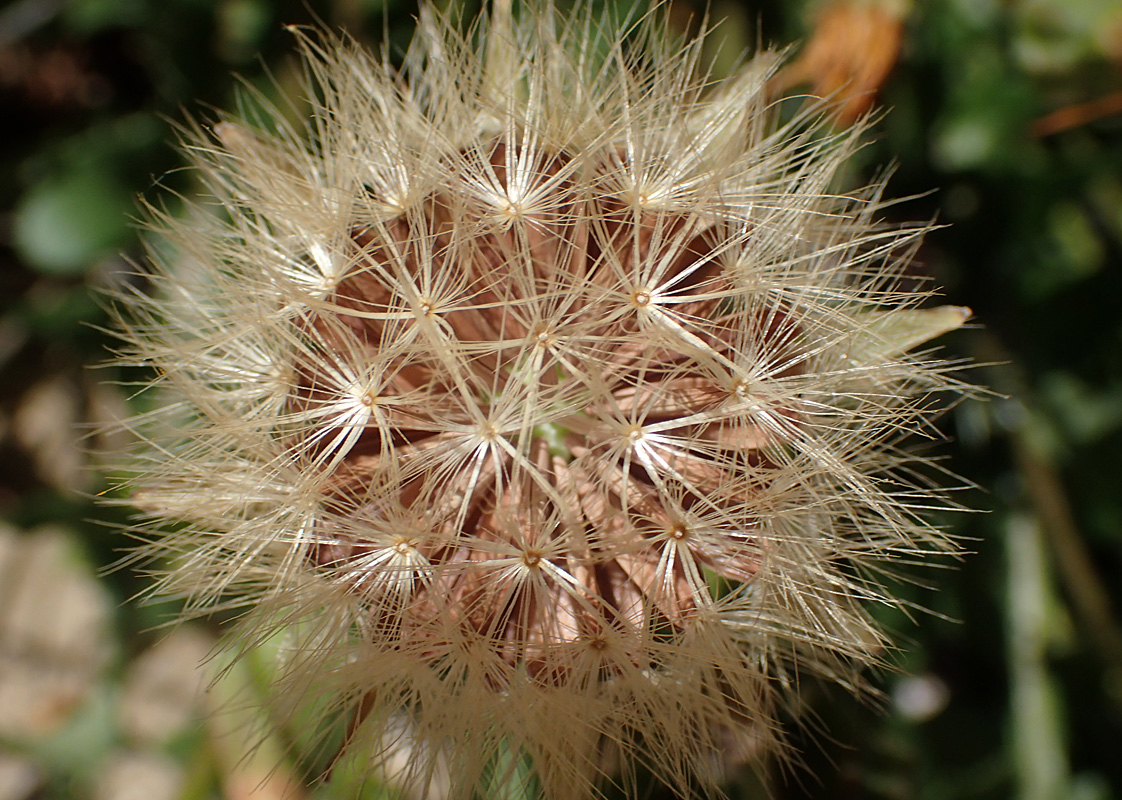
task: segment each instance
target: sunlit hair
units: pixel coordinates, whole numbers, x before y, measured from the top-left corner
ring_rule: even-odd
[[[885,566],[954,548],[919,515],[940,501],[900,441],[928,430],[934,392],[961,390],[931,353],[909,351],[966,320],[964,308],[919,308],[929,295],[901,277],[927,227],[882,224],[881,185],[839,194],[837,172],[856,149],[861,129],[823,133],[822,109],[806,103],[782,117],[766,89],[779,59],[764,52],[726,81],[708,82],[700,68],[703,39],[677,40],[658,12],[623,26],[597,19],[586,6],[563,18],[546,6],[514,16],[503,5],[465,34],[454,18],[425,8],[402,69],[330,34],[299,33],[314,110],[307,131],[293,130],[279,112],[189,132],[185,146],[210,197],[179,217],[153,210],[155,291],[122,298],[123,361],[155,367],[153,410],[131,422],[143,442],[126,466],[145,556],[159,567],[158,595],[185,598],[188,611],[241,610],[240,646],[269,642],[278,652],[278,701],[328,735],[335,727],[397,786],[456,797],[511,781],[556,800],[594,796],[607,780],[632,788],[638,764],[685,794],[710,790],[713,755],[733,735],[760,756],[779,742],[779,714],[794,704],[797,673],[814,673],[852,688],[886,645],[863,606],[895,602],[878,587]]]

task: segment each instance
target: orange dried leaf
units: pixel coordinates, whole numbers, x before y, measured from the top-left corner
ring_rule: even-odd
[[[782,71],[778,77],[779,88],[783,90],[808,83],[814,95],[837,98],[838,102],[837,121],[844,126],[853,123],[868,111],[895,64],[901,49],[903,16],[893,9],[871,4],[837,0],[826,6],[819,16],[811,38],[797,60]]]

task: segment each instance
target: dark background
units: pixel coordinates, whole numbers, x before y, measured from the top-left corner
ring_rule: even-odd
[[[857,701],[835,688],[806,684],[806,725],[791,738],[802,767],[723,765],[731,797],[1006,798],[1097,800],[1122,795],[1122,530],[1122,6],[1117,0],[982,0],[773,2],[712,4],[711,18],[725,20],[711,41],[718,72],[758,41],[795,48],[784,77],[791,89],[838,94],[846,125],[874,95],[882,109],[849,179],[856,185],[894,166],[887,195],[915,198],[890,210],[896,218],[946,223],[927,238],[916,266],[944,288],[946,301],[974,308],[976,324],[943,339],[946,355],[976,361],[966,377],[994,394],[962,402],[940,420],[948,440],[928,447],[963,479],[954,500],[984,513],[948,515],[937,520],[961,536],[968,556],[897,590],[921,611],[883,615],[900,645],[891,669],[872,677],[883,696]],[[156,630],[171,608],[127,602],[146,582],[130,567],[106,572],[124,544],[114,530],[128,512],[99,504],[98,452],[119,446],[119,437],[90,432],[126,412],[128,374],[102,366],[112,341],[96,290],[121,285],[130,259],[142,259],[135,216],[138,196],[178,204],[162,187],[189,194],[195,186],[173,146],[173,123],[237,105],[235,72],[268,95],[300,91],[288,23],[324,23],[398,52],[409,40],[416,5],[392,0],[23,0],[0,7],[0,799],[93,797],[99,800],[382,796],[381,789],[341,774],[331,787],[311,788],[318,757],[300,751],[300,734],[281,726],[247,756],[249,711],[196,720],[218,693],[258,691],[253,663],[242,664],[213,698],[202,701],[193,665],[212,648],[217,630],[206,623]],[[671,16],[683,29],[696,25],[700,7],[675,1]]]

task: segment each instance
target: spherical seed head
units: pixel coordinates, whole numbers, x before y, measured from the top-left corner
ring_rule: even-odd
[[[317,697],[325,730],[345,715],[349,748],[395,764],[404,725],[413,746],[395,781],[424,788],[445,774],[451,797],[506,780],[534,780],[551,799],[592,796],[605,778],[628,782],[639,759],[684,793],[711,780],[710,758],[731,729],[765,748],[776,741],[776,709],[788,701],[796,665],[851,685],[884,646],[861,603],[882,598],[874,578],[890,559],[950,548],[916,513],[937,499],[908,479],[914,466],[896,445],[928,420],[930,393],[955,388],[939,362],[906,351],[963,322],[964,308],[916,309],[924,297],[898,280],[925,227],[893,228],[877,223],[879,188],[837,195],[834,174],[855,147],[856,132],[816,134],[813,113],[777,123],[766,88],[776,60],[764,53],[731,79],[709,86],[697,73],[701,40],[673,45],[657,13],[619,32],[583,8],[564,20],[545,7],[514,21],[502,5],[468,37],[449,18],[427,9],[400,73],[343,40],[300,33],[316,109],[307,136],[291,131],[278,113],[267,135],[233,120],[188,135],[190,150],[222,213],[182,219],[152,215],[175,249],[155,299],[130,299],[126,335],[137,358],[158,368],[168,403],[134,424],[150,446],[133,464],[134,503],[151,516],[149,555],[171,559],[158,591],[187,598],[191,609],[246,607],[249,641],[284,630],[282,679],[286,697]]]

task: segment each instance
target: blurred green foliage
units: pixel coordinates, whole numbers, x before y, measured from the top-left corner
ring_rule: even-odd
[[[901,670],[877,677],[884,696],[863,704],[826,685],[805,687],[808,722],[792,739],[804,767],[730,771],[729,793],[738,797],[835,797],[942,800],[1015,797],[1093,800],[1122,795],[1122,635],[1117,622],[1122,599],[1122,232],[1122,10],[1117,0],[901,0],[881,3],[901,21],[901,47],[878,98],[885,112],[862,156],[866,178],[893,164],[888,194],[915,198],[892,209],[900,220],[932,218],[946,224],[925,243],[916,268],[943,288],[948,302],[973,307],[979,325],[946,338],[946,353],[978,363],[967,375],[995,396],[964,402],[943,419],[948,442],[931,446],[964,481],[956,500],[985,514],[946,516],[972,553],[952,569],[926,570],[897,590],[917,608],[914,619],[884,614],[901,647],[892,657]],[[415,6],[392,0],[15,0],[0,10],[0,437],[0,516],[26,545],[44,523],[66,532],[80,573],[90,580],[119,556],[114,530],[127,512],[98,507],[90,497],[106,487],[85,452],[112,446],[110,438],[76,440],[82,431],[122,415],[123,392],[98,386],[103,378],[129,379],[128,374],[87,368],[105,359],[105,315],[90,291],[131,281],[127,259],[141,259],[135,216],[138,196],[174,206],[174,193],[194,190],[172,146],[173,123],[239,104],[233,72],[270,98],[299,91],[286,23],[342,26],[362,40],[399,52],[409,38]],[[174,798],[234,797],[227,764],[206,729],[187,727],[167,741],[143,743],[121,723],[118,707],[140,657],[153,651],[161,609],[124,603],[145,581],[127,568],[103,575],[101,589],[111,598],[105,632],[112,653],[87,690],[40,732],[0,726],[0,797],[116,798],[108,772],[141,748],[175,776]],[[805,0],[714,1],[709,15],[727,19],[715,38],[714,68],[729,68],[740,49],[759,41],[785,46],[810,39],[827,3]],[[314,791],[319,799],[380,795],[341,764],[334,785]],[[299,786],[324,765],[311,756],[281,771]],[[0,601],[14,593],[13,558],[0,554]],[[679,2],[673,16],[689,27],[705,8]],[[279,753],[297,732],[281,730],[261,754]],[[255,692],[253,675],[241,676],[243,694]],[[0,647],[5,664],[27,655]]]

